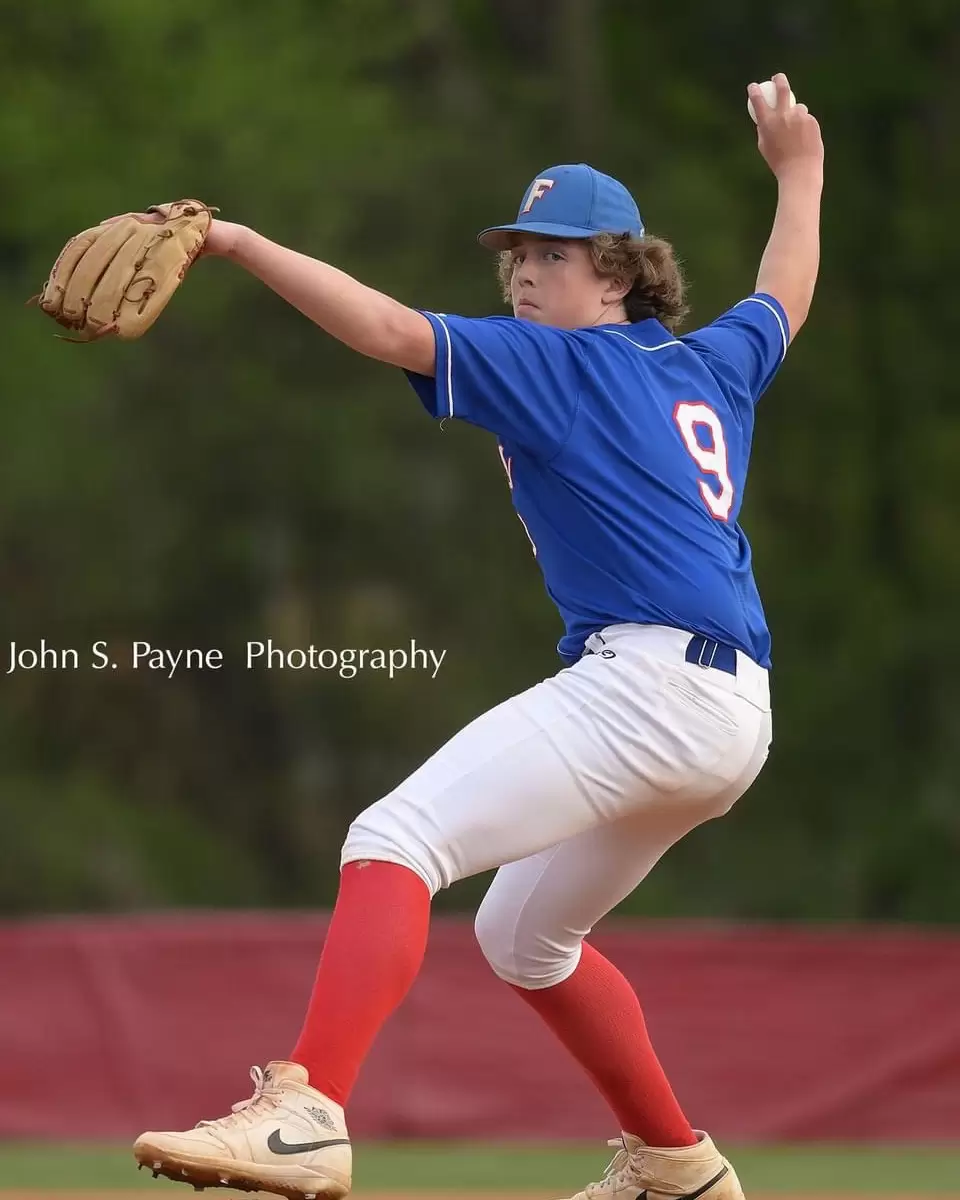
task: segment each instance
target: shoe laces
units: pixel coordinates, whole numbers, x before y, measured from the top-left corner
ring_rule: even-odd
[[[622,1138],[608,1140],[608,1147],[617,1148],[617,1152],[606,1168],[603,1179],[599,1182],[588,1184],[585,1190],[585,1195],[590,1198],[601,1196],[635,1184],[637,1177],[627,1149]]]
[[[265,1109],[278,1107],[282,1099],[281,1091],[259,1066],[252,1066],[250,1073],[254,1086],[254,1094],[249,1098],[233,1105],[230,1115],[214,1120],[203,1120],[197,1123],[197,1128],[227,1128],[252,1124],[262,1116]]]

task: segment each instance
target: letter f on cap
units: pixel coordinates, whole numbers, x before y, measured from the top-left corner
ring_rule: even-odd
[[[521,211],[524,214],[529,212],[536,201],[544,196],[554,185],[554,180],[547,178],[537,178],[532,185],[530,193]]]

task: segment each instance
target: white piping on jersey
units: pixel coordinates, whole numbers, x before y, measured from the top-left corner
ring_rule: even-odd
[[[783,352],[781,356],[781,363],[785,357],[787,351],[788,345],[787,335],[781,317],[774,307],[767,301],[759,297],[752,296],[740,301],[736,307],[743,303],[752,302],[760,304],[766,308],[774,315],[781,333],[783,348]]]
[[[676,339],[672,339],[654,346],[645,346],[629,337],[616,330],[608,329],[602,331],[623,338],[639,349],[646,352],[652,352],[674,345],[681,345],[680,341]]]
[[[446,384],[448,407],[448,416],[454,417],[454,409],[452,383],[452,350],[451,339],[448,327],[440,314],[433,314],[440,323],[444,331],[447,351],[446,374]]]

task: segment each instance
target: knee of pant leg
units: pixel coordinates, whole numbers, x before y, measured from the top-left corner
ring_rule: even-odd
[[[475,935],[482,952],[493,971],[502,979],[512,981],[512,931],[493,905],[489,903],[489,894],[477,911],[474,926]]]
[[[564,937],[559,940],[534,932],[524,930],[515,912],[507,911],[487,894],[476,916],[474,934],[489,965],[499,978],[517,987],[532,990],[555,986],[573,974],[580,960],[582,942],[579,937]]]
[[[351,823],[341,851],[341,868],[350,862],[367,860],[390,862],[408,868],[422,879],[432,895],[451,882],[449,866],[441,848],[434,845],[420,811],[410,801],[396,793],[391,793],[366,809]]]

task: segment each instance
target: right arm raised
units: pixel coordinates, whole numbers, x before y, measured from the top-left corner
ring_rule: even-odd
[[[823,181],[823,145],[818,123],[803,104],[789,105],[790,85],[785,75],[774,75],[778,101],[776,108],[768,107],[757,84],[751,84],[748,90],[758,121],[758,142],[760,151],[778,181],[778,204],[772,230],[760,266],[755,290],[776,297],[787,314],[791,339],[806,319],[812,300],[819,267],[819,231],[820,203]]]

